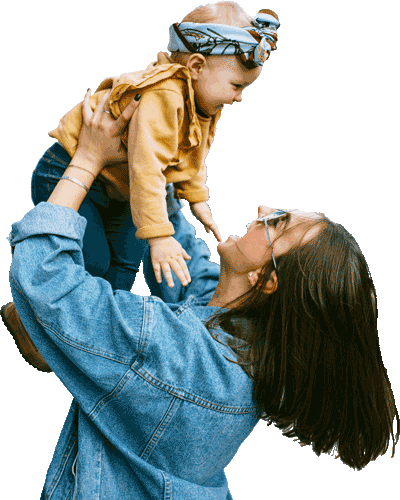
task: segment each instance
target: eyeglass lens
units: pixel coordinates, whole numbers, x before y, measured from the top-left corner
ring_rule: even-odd
[[[279,222],[284,218],[291,215],[290,214],[290,213],[286,211],[282,210],[277,210],[279,211],[274,212],[263,217],[261,217],[256,220],[261,221],[262,221],[267,225],[271,227],[272,226],[276,227]]]
[[[296,212],[299,210],[295,209],[278,209],[276,211],[259,218],[255,219],[258,221],[263,221],[266,225],[273,226],[277,227],[276,226],[281,219],[285,217],[287,217],[288,221],[292,220],[291,219],[291,214],[292,212]],[[246,224],[246,230],[247,228],[247,231],[252,223],[251,221],[250,223]]]

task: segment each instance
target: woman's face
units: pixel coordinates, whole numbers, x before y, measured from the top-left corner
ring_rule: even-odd
[[[221,264],[225,264],[237,273],[243,273],[263,267],[272,258],[270,246],[264,222],[254,220],[249,226],[247,232],[243,237],[231,236],[225,241],[220,243],[217,248],[221,258]],[[270,222],[268,226],[269,233],[275,258],[285,253],[301,241],[305,243],[317,235],[320,230],[320,226],[308,227],[302,223],[322,218],[323,214],[312,212],[297,211],[288,214],[281,219],[276,219]],[[261,205],[258,208],[258,213],[257,218],[264,216],[276,211],[277,209]]]

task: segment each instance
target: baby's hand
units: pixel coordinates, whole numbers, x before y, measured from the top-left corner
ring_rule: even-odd
[[[212,231],[218,241],[221,242],[221,236],[217,225],[213,219],[210,208],[206,202],[198,202],[196,203],[190,203],[190,208],[193,215],[204,225],[205,229],[208,233]]]
[[[185,260],[190,260],[191,258],[186,252],[177,240],[176,240],[171,236],[163,237],[151,238],[148,240],[150,247],[150,252],[155,276],[158,283],[162,282],[161,270],[162,270],[167,281],[169,287],[175,287],[171,273],[171,269],[173,270],[184,287],[191,281],[190,275]]]

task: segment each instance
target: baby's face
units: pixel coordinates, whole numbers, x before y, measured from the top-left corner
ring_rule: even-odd
[[[210,116],[215,115],[224,104],[231,104],[234,102],[241,102],[243,89],[252,84],[262,72],[262,65],[248,71],[241,65],[235,56],[215,56],[210,59],[206,60],[199,54],[193,54],[187,64],[192,76],[192,83],[195,95],[196,106],[204,113]]]

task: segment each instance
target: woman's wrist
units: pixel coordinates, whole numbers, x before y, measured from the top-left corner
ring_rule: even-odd
[[[77,165],[74,165],[71,163],[64,172],[63,177],[67,176],[73,178],[77,180],[81,183],[89,190],[95,179],[95,175],[93,173],[86,169]]]
[[[94,178],[98,175],[104,166],[103,161],[98,159],[99,158],[94,157],[87,152],[81,151],[78,146],[78,148],[72,158],[69,167],[75,166],[87,172],[91,173]]]
[[[95,178],[94,174],[82,167],[70,164],[64,172],[62,177],[48,199],[48,202],[54,204],[66,207],[78,211]]]

